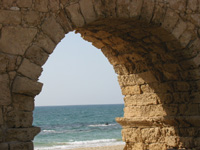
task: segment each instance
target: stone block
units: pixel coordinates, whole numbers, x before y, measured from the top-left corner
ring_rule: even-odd
[[[9,148],[8,143],[0,143],[0,149],[3,150],[9,150]]]
[[[129,128],[127,129],[122,129],[122,131],[123,141],[128,142],[142,142],[142,139],[141,132],[140,128]]]
[[[12,71],[10,72],[9,73],[9,77],[11,82],[11,84],[14,79],[17,73],[15,72],[17,71]]]
[[[49,54],[44,51],[44,50],[39,47],[35,45],[32,45],[27,51],[25,55],[26,57],[27,58],[32,62],[38,65],[42,66],[47,60],[49,56]]]
[[[173,10],[172,10],[169,8],[168,8],[166,13],[164,21],[162,25],[164,28],[165,29],[168,31],[172,31],[174,28],[179,18],[178,14]]]
[[[142,138],[144,142],[145,143],[149,143],[147,144],[159,142],[161,137],[161,131],[160,130],[162,129],[158,128],[143,128],[145,129],[141,129],[141,132]]]
[[[20,12],[5,10],[0,10],[0,23],[3,24],[10,24],[17,25],[21,23],[21,13]]]
[[[132,2],[131,0],[129,4],[130,10],[129,8],[130,16],[131,17],[139,17],[141,12],[143,2],[141,1],[136,0],[132,0]]]
[[[181,70],[180,66],[178,64],[172,63],[165,63],[167,64],[163,64],[163,70],[168,71],[166,72],[176,73],[176,72]]]
[[[150,93],[154,92],[154,89],[149,86],[148,84],[143,84],[145,85],[141,85],[141,89],[142,93]]]
[[[42,69],[41,67],[35,64],[30,62],[28,59],[24,58],[24,59],[18,70],[18,72],[25,76],[37,81],[39,76],[41,75]]]
[[[32,127],[30,128],[11,128],[7,129],[5,138],[7,142],[8,141],[15,141],[28,142],[33,140],[36,135],[40,132],[40,128],[36,127]]]
[[[187,28],[187,24],[182,20],[179,20],[179,21],[172,33],[178,40],[179,38],[186,29]]]
[[[175,82],[173,83],[175,91],[184,92],[186,92],[190,90],[190,84],[186,82],[180,82],[182,81],[179,82]]]
[[[141,16],[144,20],[150,22],[152,17],[153,17],[154,6],[155,4],[154,5],[155,1],[153,0],[144,0],[143,4],[142,8],[143,7],[142,9]]]
[[[30,28],[14,27],[9,26],[7,27],[2,28],[0,43],[0,50],[3,52],[11,54],[19,55],[23,55],[28,47],[31,43],[37,32],[37,29],[33,28]]]
[[[192,103],[200,104],[200,93],[198,92],[192,92],[190,95],[189,99],[190,99]]]
[[[159,99],[157,95],[153,93],[144,93],[142,94],[138,94],[130,96],[131,95],[125,96],[124,100],[125,104],[125,106],[129,106],[138,105],[136,106],[143,105],[151,105],[158,104],[158,99]]]
[[[186,47],[189,43],[190,42],[196,38],[195,36],[196,36],[193,30],[187,30],[181,35],[180,40],[180,42],[183,47]]]
[[[130,14],[129,10],[130,2],[131,1],[117,0],[117,15],[122,18],[129,18]]]
[[[21,111],[25,111],[32,112],[34,109],[34,98],[32,97],[18,94],[14,94],[13,97],[13,104],[15,108]]]
[[[127,86],[131,86],[136,85],[135,80],[136,76],[135,78],[136,75],[132,74],[130,75],[119,75],[118,77],[118,81],[121,87]]]
[[[32,0],[17,0],[17,5],[20,7],[31,7],[32,3]]]
[[[180,104],[179,107],[179,115],[192,116],[192,115],[195,116],[199,116],[200,115],[199,106],[196,104]]]
[[[136,83],[139,84],[149,83],[158,82],[158,81],[155,76],[151,71],[147,71],[147,72],[140,73],[136,75]],[[139,82],[141,79],[141,81],[144,80],[144,82]]]
[[[51,53],[52,53],[56,46],[54,42],[47,36],[44,34],[39,34],[37,38],[37,40],[35,44],[39,47],[46,51],[46,52],[50,54]]]
[[[162,24],[163,21],[165,16],[166,10],[166,5],[155,5],[155,6],[154,10],[155,8],[152,20],[152,22],[155,22],[153,23],[160,25],[158,24]]]
[[[10,144],[9,142],[10,150],[33,150],[34,148],[33,147],[33,143],[31,142],[11,142]]]
[[[196,14],[192,14],[191,16],[191,20],[192,18],[193,23],[199,27],[200,27],[200,14],[194,13]]]
[[[33,96],[38,95],[40,92],[42,88],[42,83],[31,80],[25,77],[23,77],[17,76],[15,79],[14,84],[13,82],[13,87],[12,92],[22,94]]]
[[[6,122],[8,127],[11,128],[20,128],[31,127],[32,125],[33,119],[32,112],[27,112],[14,110],[9,112],[8,111],[7,118]]]
[[[181,75],[182,79],[187,80],[199,80],[200,78],[200,70],[198,69],[194,69],[190,70],[181,72]]]
[[[46,19],[42,25],[42,28],[43,32],[47,34],[56,44],[60,42],[63,37],[64,39],[65,33],[63,29],[59,23],[57,23],[54,17],[49,17],[51,18]]]
[[[186,10],[186,0],[170,0],[168,1],[169,3],[169,7],[173,9],[174,10],[178,11],[183,12]]]
[[[200,148],[200,138],[198,137],[194,139],[194,145],[197,147],[198,146],[197,150],[198,149]]]
[[[189,127],[187,128],[181,128],[177,129],[178,131],[179,136],[184,137],[199,137],[200,135],[200,129],[199,128]]]
[[[166,82],[162,83],[149,83],[149,87],[156,93],[164,93],[173,92],[174,90],[172,82]]]
[[[59,0],[49,0],[49,4],[48,8],[52,11],[56,12],[57,11],[60,9],[59,2]]]
[[[0,109],[0,125],[3,125],[4,121],[3,123],[4,120],[3,119],[3,114],[1,106]],[[1,136],[0,135],[0,137],[1,137]]]
[[[141,91],[140,86],[136,85],[134,86],[130,86],[122,87],[122,94],[124,95],[128,95],[141,94]]]
[[[65,31],[65,33],[69,33],[67,32],[74,30],[72,28],[72,24],[70,20],[68,18],[66,12],[65,14],[65,10],[61,10],[57,17],[58,18],[56,18],[59,23],[63,28]]]
[[[3,133],[2,129],[1,128],[0,131],[0,142],[4,141],[3,140],[3,136],[4,138]],[[0,146],[0,148],[1,148],[1,147]]]
[[[39,24],[40,22],[40,16],[38,12],[34,11],[29,11],[25,13],[23,18],[25,22],[26,22],[31,25],[35,25],[34,26]]]
[[[0,71],[2,73],[6,73],[6,72],[15,70],[16,66],[17,64],[18,66],[17,61],[17,56],[12,55],[0,54],[0,64],[1,62]]]
[[[167,149],[166,144],[162,143],[153,143],[148,145],[149,149],[150,150],[166,150]]]
[[[191,11],[195,11],[196,10],[198,5],[198,1],[196,0],[192,0],[188,1],[188,6],[187,4],[188,9],[193,10]]]
[[[165,142],[168,146],[173,147],[178,147],[178,140],[176,136],[166,136],[165,138]]]
[[[129,106],[124,108],[124,117],[149,117],[162,116],[166,116],[169,111],[170,110],[164,110],[163,106],[161,105],[150,105],[146,106]],[[176,108],[175,108],[176,110],[178,109]]]
[[[78,4],[73,4],[71,5],[66,7],[65,9],[74,25],[77,27],[82,27],[85,23],[85,21],[80,12],[80,9]]]
[[[41,12],[48,12],[48,0],[35,0],[35,9]]]
[[[81,0],[79,1],[80,5],[80,8],[84,18],[86,22],[86,23],[90,23],[96,19],[96,15],[94,10],[94,6],[92,5],[94,5],[91,0]]]
[[[7,74],[3,74],[1,75],[0,76],[0,86],[1,84],[0,89],[1,92],[0,93],[0,105],[9,105],[11,102],[10,86],[10,83],[9,78]]]
[[[96,41],[92,43],[92,45],[99,49],[103,48],[105,46],[103,42],[101,41]]]
[[[4,6],[8,8],[12,7],[12,6],[14,2],[14,0],[2,0],[3,7]]]

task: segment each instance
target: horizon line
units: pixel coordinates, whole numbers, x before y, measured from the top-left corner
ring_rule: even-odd
[[[48,107],[61,106],[81,106],[94,105],[122,105],[123,104],[124,106],[124,103],[118,103],[114,104],[78,104],[66,105],[68,104],[64,105],[46,105],[34,106],[37,107]]]

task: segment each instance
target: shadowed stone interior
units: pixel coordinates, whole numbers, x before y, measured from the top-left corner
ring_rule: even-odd
[[[123,126],[122,135],[123,139],[126,143],[124,150],[144,150],[148,149],[152,150],[171,149],[200,149],[200,75],[199,67],[200,63],[200,0],[98,0],[1,0],[0,5],[0,90],[0,150],[33,150],[32,138],[40,132],[40,128],[32,126],[33,119],[32,112],[34,109],[34,97],[39,94],[42,88],[42,83],[38,82],[38,78],[42,71],[42,66],[46,61],[56,46],[67,33],[74,30],[82,35],[82,38],[92,43],[95,47],[99,48],[108,59],[118,76],[118,80],[124,97],[125,108],[124,109],[124,117],[115,120]]]

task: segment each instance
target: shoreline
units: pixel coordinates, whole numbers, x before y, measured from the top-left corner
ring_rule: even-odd
[[[126,146],[124,145],[115,145],[111,146],[107,146],[95,147],[87,147],[81,148],[69,149],[65,149],[68,150],[124,150],[122,149]]]

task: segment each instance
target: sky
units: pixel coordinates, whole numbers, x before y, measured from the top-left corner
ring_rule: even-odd
[[[76,34],[73,32],[69,32],[71,33],[66,34],[62,41],[58,44],[54,51],[50,56],[48,60],[43,67],[43,72],[39,79],[43,84],[42,92],[35,98],[35,102],[36,106],[46,106],[69,105],[77,105],[100,104],[123,104],[123,97],[117,79],[117,75],[114,71],[113,66],[109,63],[107,59],[103,54],[100,49],[95,48],[92,44],[86,41],[81,38],[80,34]]]

